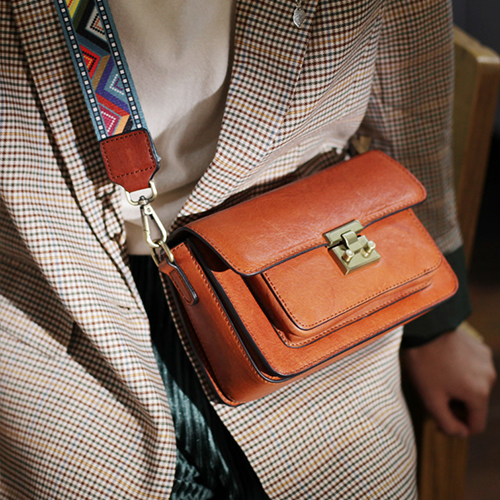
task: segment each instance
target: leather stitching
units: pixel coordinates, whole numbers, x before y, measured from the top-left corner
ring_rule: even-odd
[[[377,333],[372,332],[349,343],[343,346],[344,350],[345,350],[368,339],[373,336],[379,334],[383,332],[392,326],[396,327],[393,322],[387,322],[379,328]],[[320,364],[328,360],[328,355],[319,360],[305,364],[301,368],[301,370],[306,370],[312,367]],[[441,303],[444,299],[437,299],[423,306],[420,310],[413,313],[418,315],[418,314],[432,307],[437,304]],[[283,374],[289,376],[295,374],[291,372]],[[454,291],[448,296],[452,296],[456,289],[455,285]],[[402,320],[404,321],[404,317]]]
[[[259,383],[263,383],[274,386],[274,384],[262,378],[249,360],[245,351],[241,345],[238,337],[235,332],[220,303],[218,298],[214,293],[203,271],[187,246],[186,247],[190,260],[191,260],[202,279],[206,287],[228,328],[231,335],[236,341],[236,345],[238,349],[243,356],[245,363],[256,376],[258,377]],[[220,373],[217,376],[217,369],[206,350],[204,349],[205,355],[209,361],[214,373],[219,380],[221,380]],[[202,346],[203,344],[199,336],[198,339]],[[201,301],[200,299],[199,305],[201,305]]]
[[[425,275],[425,273],[422,273],[414,278],[401,282],[378,293],[375,293],[365,299],[354,304],[350,307],[347,307],[339,311],[335,314],[328,316],[311,324],[305,325],[300,322],[287,305],[278,292],[270,280],[269,281],[271,287],[275,292],[279,300],[280,305],[284,308],[299,328],[309,329],[315,327],[353,310],[360,306],[368,304],[371,300],[380,296],[390,291],[406,284]],[[385,301],[383,305],[386,305]]]
[[[387,300],[380,305],[370,310],[361,312],[361,313],[354,317],[346,320],[333,326],[327,330],[318,334],[316,336],[297,342],[291,342],[281,330],[276,329],[285,344],[292,347],[307,345],[319,339],[356,321],[389,305],[426,288],[432,283],[432,280],[428,280],[413,287]]]
[[[312,328],[332,319],[361,305],[368,302],[374,298],[396,288],[419,278],[437,269],[441,262],[441,256],[438,251],[434,254],[439,258],[436,262],[419,273],[416,274],[407,279],[371,295],[349,307],[343,309],[336,313],[321,319],[311,324],[304,324],[295,315],[282,297],[276,286],[267,272],[262,272],[275,294],[279,299],[280,303],[289,315],[298,326],[305,329]],[[418,221],[417,228],[422,234],[435,249],[437,249],[433,240],[429,237],[427,232],[423,229],[421,224],[413,213],[410,214]]]
[[[296,247],[274,259],[261,265],[257,268],[252,268],[246,269],[233,263],[232,261],[216,242],[204,233],[203,228],[199,229],[196,225],[191,228],[194,231],[215,249],[234,270],[241,274],[253,274],[260,271],[261,269],[270,267],[293,255],[300,253],[319,243],[326,245],[323,239],[319,240],[317,238],[308,240],[301,245]],[[426,192],[421,183],[412,176],[409,171],[393,159],[384,154],[377,151],[370,152],[378,156],[383,156],[385,161],[393,164],[410,179],[411,184],[419,189],[420,195],[415,195],[404,201],[395,205],[389,206],[384,209],[367,213],[363,219],[363,225],[366,226],[378,219],[383,217],[389,214],[398,212],[403,209],[409,208],[423,199],[425,199]],[[336,170],[350,167],[346,161],[335,166]]]
[[[144,134],[140,131],[139,131],[129,133],[125,136],[119,136],[114,138],[110,138],[101,143],[101,149],[106,168],[109,172],[111,179],[117,179],[128,176],[156,169],[156,162],[153,155],[151,146],[148,141]],[[148,150],[149,155],[152,165],[145,169],[137,170],[130,172],[118,175],[114,174],[111,163],[109,160],[106,148],[109,143],[127,139],[132,136],[138,136],[145,142]]]

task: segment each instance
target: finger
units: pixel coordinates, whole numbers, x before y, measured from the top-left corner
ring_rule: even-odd
[[[450,408],[450,401],[445,395],[439,396],[435,395],[427,401],[427,408],[436,421],[438,425],[445,434],[456,436],[465,437],[469,436],[469,431],[468,426],[457,417]]]
[[[488,403],[487,397],[483,399],[473,403],[469,402],[465,402],[467,409],[467,426],[471,434],[474,434],[482,432],[485,429],[487,421]]]
[[[466,404],[461,400],[456,399],[452,399],[449,403],[450,408],[455,417],[465,424],[467,425],[468,419],[468,410]]]

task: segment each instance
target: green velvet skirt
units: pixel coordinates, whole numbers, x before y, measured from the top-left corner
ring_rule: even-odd
[[[164,295],[157,268],[149,256],[131,256],[131,269],[150,321],[153,348],[168,397],[175,428],[177,447],[177,460],[174,486],[170,498],[176,500],[182,499],[203,500],[213,499],[222,500],[255,500],[268,499],[256,475],[239,447],[222,423],[208,401],[178,338]]]

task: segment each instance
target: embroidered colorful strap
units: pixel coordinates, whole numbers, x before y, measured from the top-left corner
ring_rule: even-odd
[[[79,78],[94,125],[99,140],[135,129],[145,127],[145,122],[124,54],[106,0],[54,0],[63,25],[66,38]]]
[[[147,188],[159,165],[159,158],[149,135],[139,101],[107,0],[54,0],[74,64],[100,145],[110,179],[121,185],[129,192]]]
[[[139,101],[110,10],[107,0],[54,0],[72,58],[94,126],[107,172],[110,180],[122,186],[126,190],[128,202],[140,208],[145,240],[149,244],[154,260],[158,263],[161,256],[166,255],[169,262],[174,263],[174,257],[166,243],[168,234],[151,205],[157,194],[152,177],[158,169],[160,160],[146,126]],[[140,195],[137,200],[133,200],[129,193],[148,188],[152,189],[150,196]],[[160,237],[154,238],[150,227],[153,223]]]

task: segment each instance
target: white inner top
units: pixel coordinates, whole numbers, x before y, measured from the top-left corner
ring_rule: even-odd
[[[228,88],[234,0],[140,0],[109,0],[110,5],[147,124],[159,155],[162,159],[159,172],[154,177],[159,194],[153,205],[165,227],[169,226],[198,181],[213,159],[221,126],[223,110]],[[127,203],[124,192],[122,202],[129,252],[134,255],[151,253],[143,239],[139,209]]]

